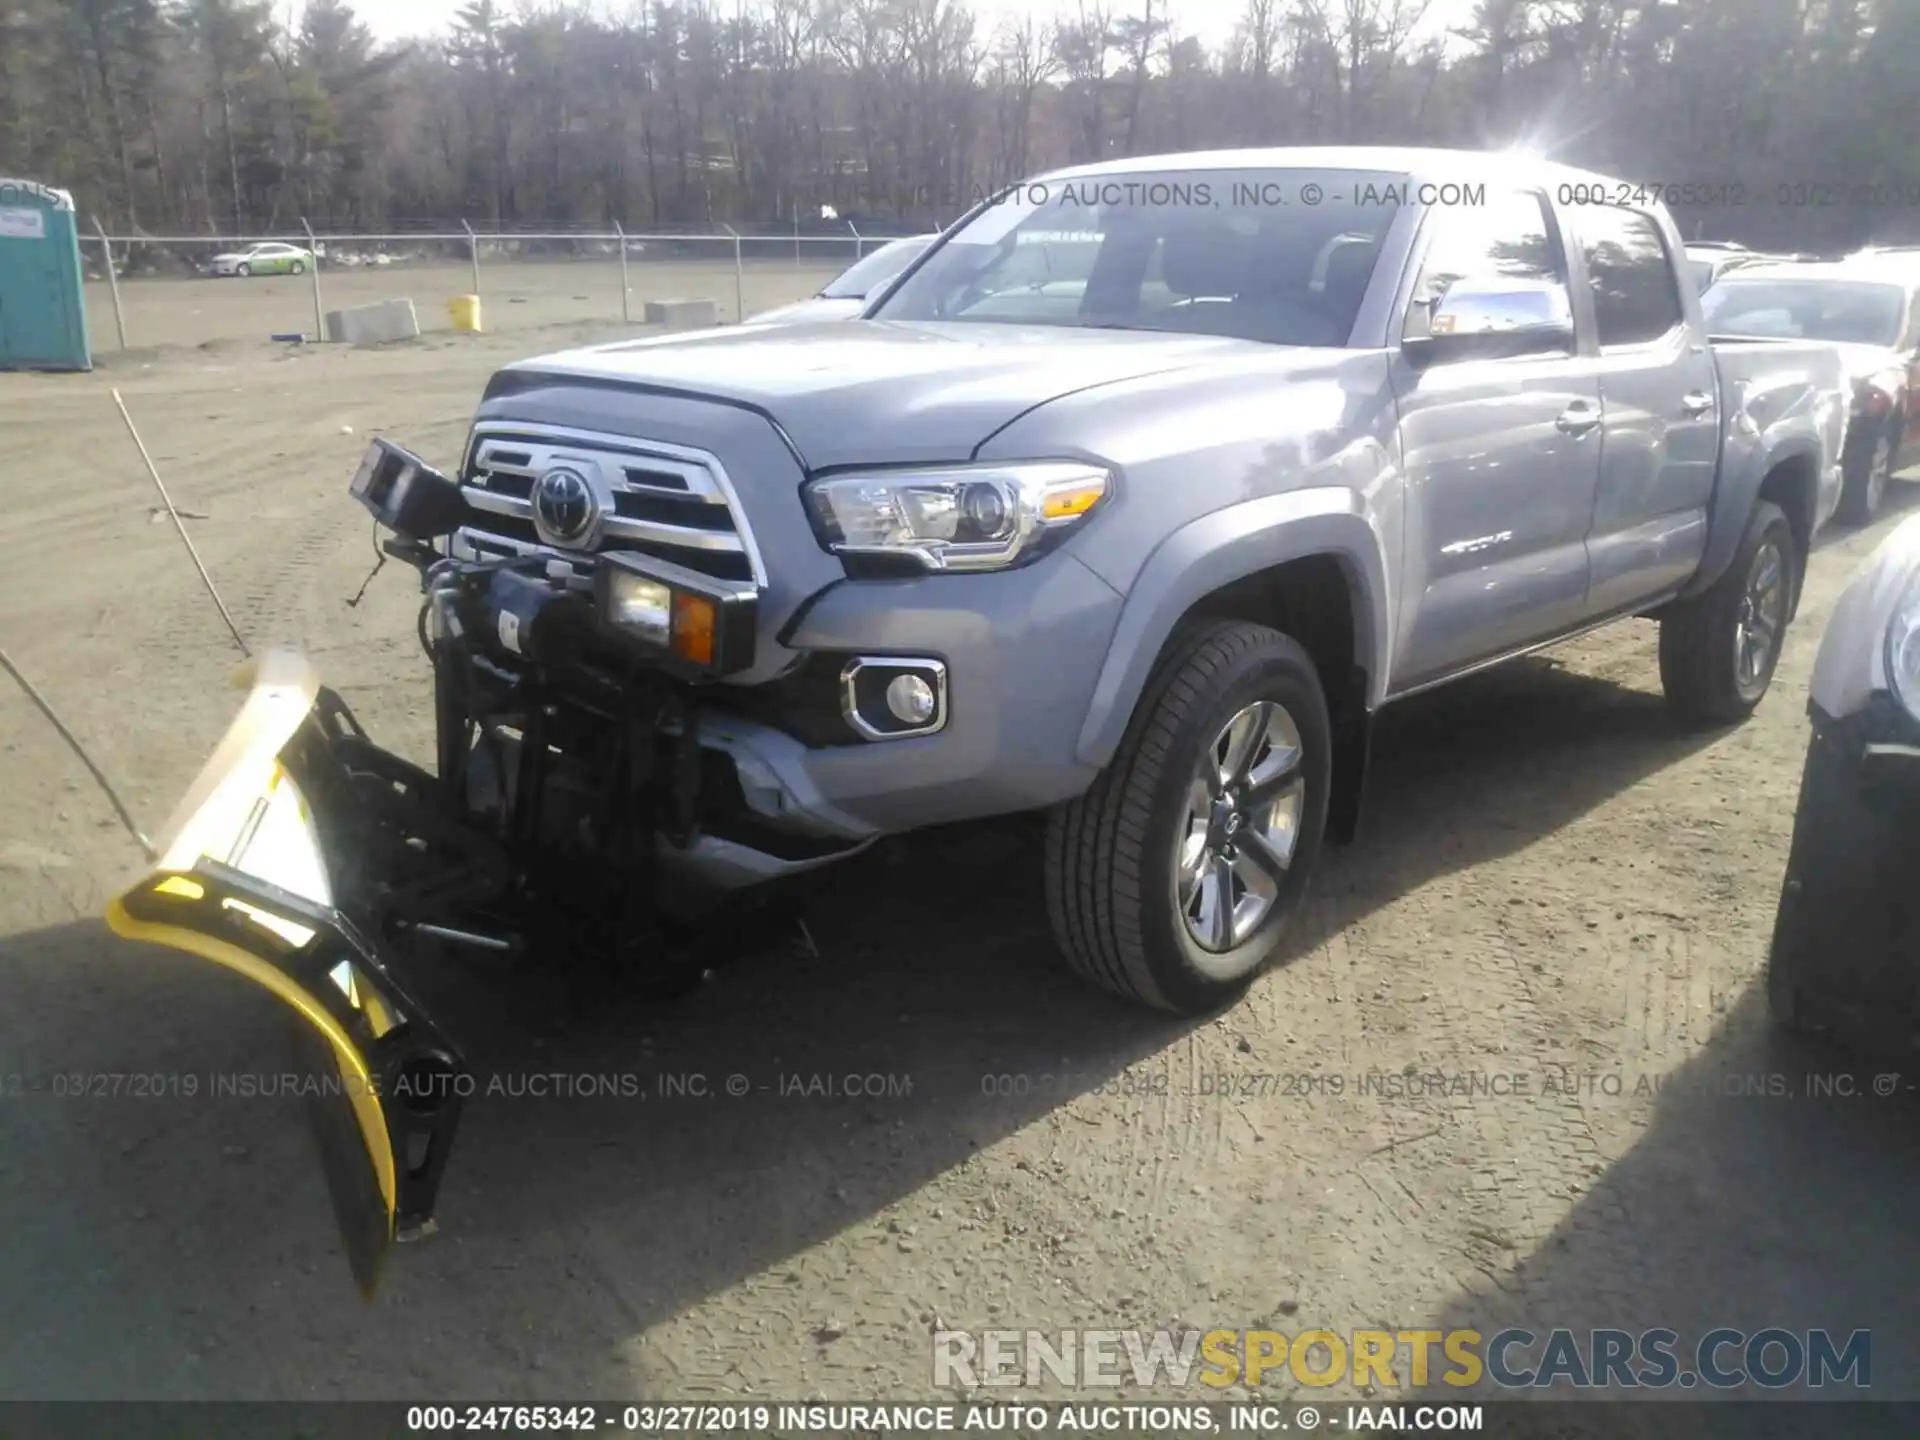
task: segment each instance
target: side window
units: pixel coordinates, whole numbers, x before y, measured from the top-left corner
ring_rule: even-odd
[[[1684,313],[1672,266],[1658,225],[1646,214],[1631,210],[1596,206],[1580,210],[1578,220],[1586,263],[1592,285],[1598,343],[1603,347],[1634,345],[1657,340],[1683,321]]]
[[[1413,338],[1431,335],[1431,307],[1456,285],[1467,284],[1491,300],[1507,294],[1517,322],[1560,317],[1570,314],[1565,263],[1541,197],[1533,192],[1487,190],[1484,204],[1446,209],[1434,216],[1435,231],[1424,260],[1403,333]]]

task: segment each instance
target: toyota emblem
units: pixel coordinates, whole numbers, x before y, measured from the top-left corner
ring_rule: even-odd
[[[600,518],[601,506],[592,486],[578,470],[563,465],[546,470],[539,478],[532,493],[532,509],[537,528],[547,540],[557,544],[572,545],[584,541]]]

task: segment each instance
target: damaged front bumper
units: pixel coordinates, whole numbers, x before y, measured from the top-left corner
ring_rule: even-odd
[[[1881,691],[1860,712],[1835,720],[1816,709],[1769,960],[1769,1005],[1776,1017],[1793,1028],[1828,1033],[1851,1048],[1893,1062],[1920,1061],[1920,842],[1920,728],[1892,697]]]
[[[382,815],[380,806],[427,778],[374,750],[304,658],[277,652],[248,666],[251,689],[243,708],[161,835],[154,865],[110,904],[107,922],[122,937],[168,946],[239,972],[284,1001],[295,1017],[296,1056],[335,1212],[355,1278],[370,1297],[395,1237],[429,1224],[468,1077],[460,1052],[407,992],[383,950],[390,915],[359,878],[379,871],[385,845],[420,845]],[[493,878],[480,856],[458,883],[485,885]]]

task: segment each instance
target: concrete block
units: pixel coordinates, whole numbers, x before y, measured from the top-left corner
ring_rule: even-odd
[[[718,325],[717,303],[713,300],[701,298],[666,299],[645,301],[644,319],[646,323],[652,325],[664,325],[676,328],[708,328]]]
[[[401,298],[329,312],[326,317],[326,337],[329,342],[358,345],[373,344],[418,337],[421,331],[411,298]]]

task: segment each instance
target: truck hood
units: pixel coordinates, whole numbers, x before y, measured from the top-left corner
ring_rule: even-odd
[[[753,326],[639,340],[568,351],[515,363],[496,377],[490,396],[511,390],[515,376],[527,383],[550,377],[714,399],[761,412],[780,427],[808,466],[966,459],[991,435],[1037,405],[1095,387],[1195,366],[1235,354],[1273,353],[1273,347],[1236,339],[1052,326],[910,323],[855,319]]]
[[[789,323],[798,320],[847,319],[857,317],[866,306],[863,298],[816,296],[749,316],[747,323],[756,324],[775,322]]]

